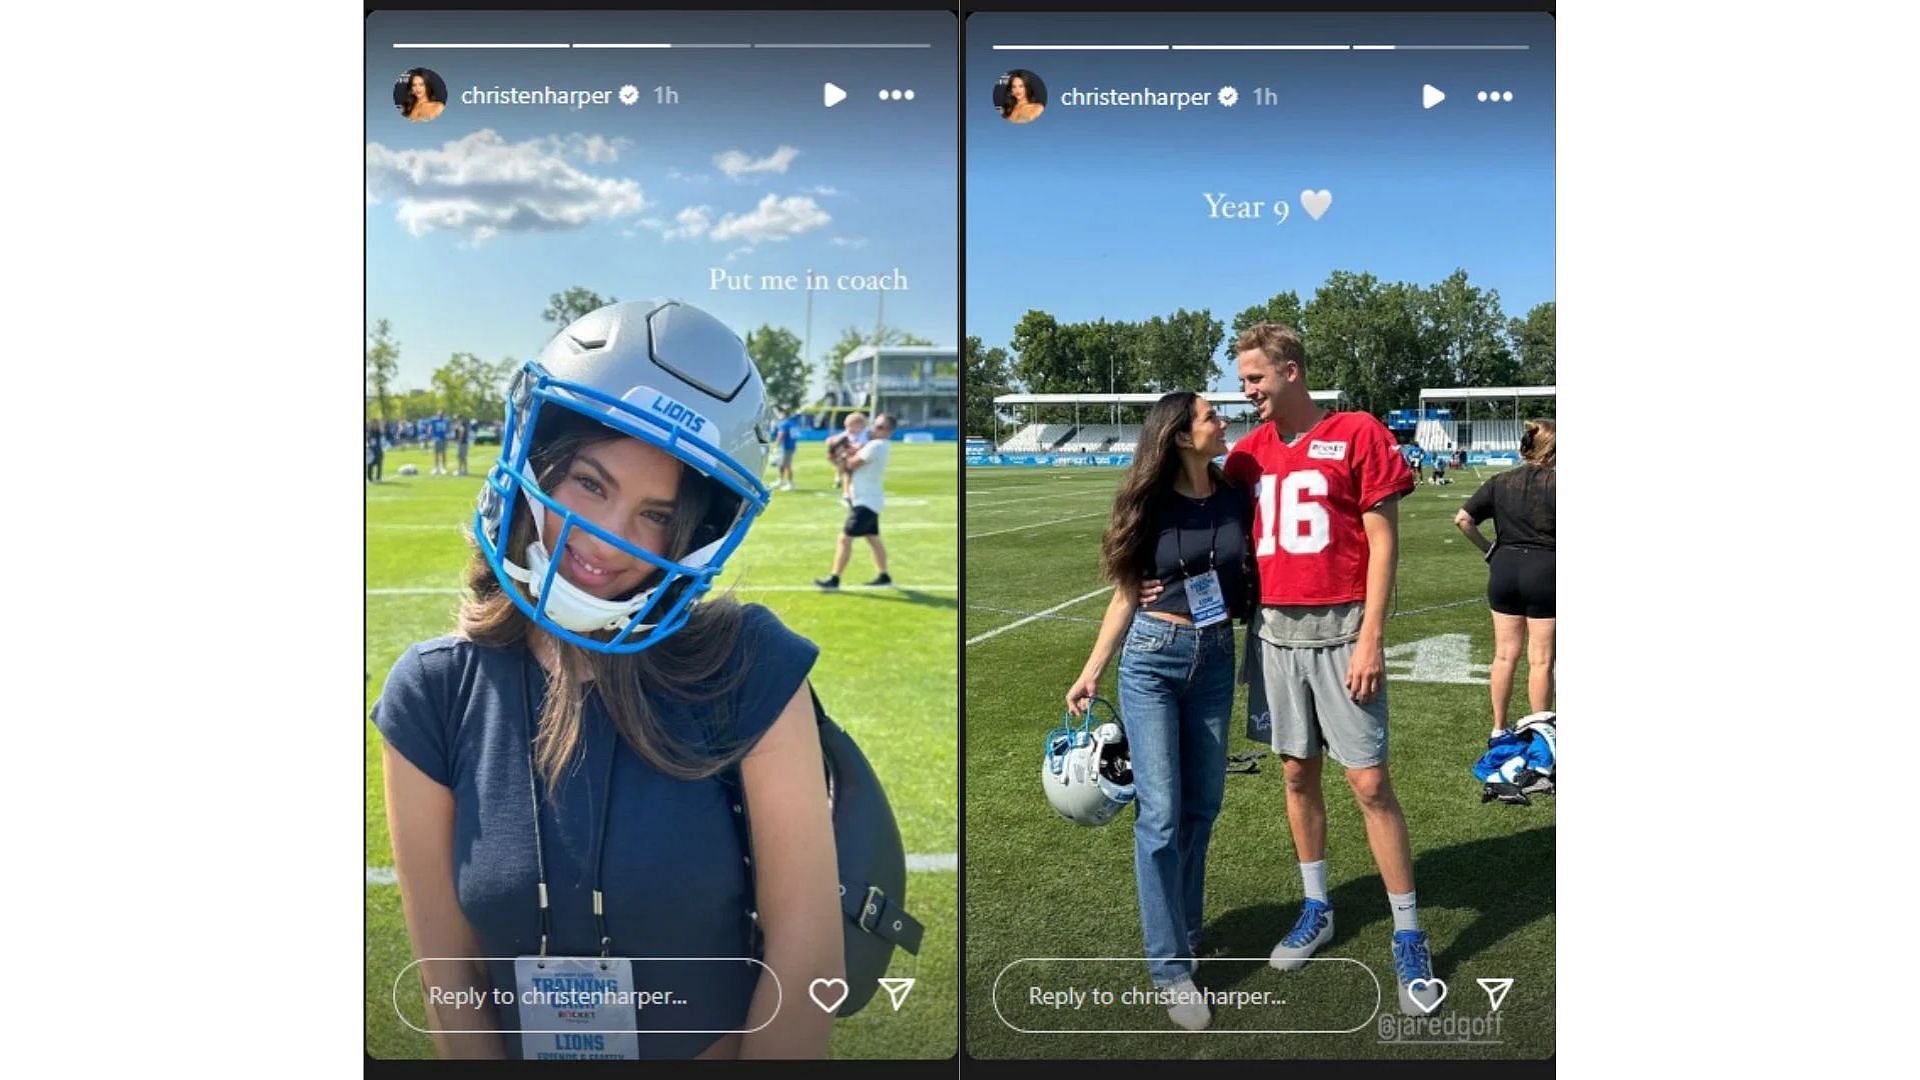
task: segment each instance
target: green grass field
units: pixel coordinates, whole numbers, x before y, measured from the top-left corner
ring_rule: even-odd
[[[1054,816],[1037,784],[1043,737],[1062,714],[1065,691],[1084,663],[1107,598],[1096,561],[1119,470],[980,468],[967,475],[966,750],[967,1050],[979,1057],[1148,1058],[1542,1058],[1554,1052],[1554,805],[1549,797],[1524,808],[1482,803],[1468,767],[1484,747],[1490,719],[1486,671],[1493,651],[1484,562],[1450,523],[1456,509],[1490,471],[1463,470],[1452,486],[1423,486],[1401,503],[1398,584],[1387,636],[1392,712],[1392,774],[1412,835],[1422,927],[1432,935],[1436,973],[1450,988],[1435,1016],[1486,1017],[1490,1005],[1477,977],[1515,979],[1498,1013],[1499,1029],[1474,1032],[1472,1046],[1386,1043],[1374,1017],[1375,984],[1353,964],[1316,962],[1300,973],[1274,973],[1264,959],[1297,915],[1302,889],[1287,824],[1280,762],[1267,755],[1254,775],[1231,774],[1209,854],[1205,930],[1218,959],[1203,961],[1196,980],[1205,989],[1272,993],[1288,1006],[1216,1013],[1210,1034],[1180,1033],[1157,1005],[1061,1010],[1020,1001],[1030,985],[1149,985],[1143,961],[1019,966],[1000,979],[1001,1011],[1023,1028],[1072,1029],[1069,1034],[1019,1034],[1001,1020],[992,997],[997,977],[1021,957],[1138,957],[1142,948],[1132,868],[1131,813],[1100,830],[1079,828]],[[1337,937],[1318,955],[1363,961],[1381,981],[1381,1016],[1397,1012],[1390,958],[1391,917],[1351,794],[1334,766],[1326,774],[1329,880]],[[1245,690],[1236,690],[1233,752],[1262,748],[1244,739]],[[1344,1034],[1256,1034],[1256,1029],[1350,1030]],[[1512,717],[1527,713],[1522,666]],[[1102,682],[1102,695],[1114,700],[1115,660]],[[1151,1034],[1085,1034],[1100,1025]]]
[[[796,456],[796,492],[779,492],[730,563],[723,582],[741,601],[763,603],[822,650],[811,678],[830,714],[855,737],[886,785],[912,865],[931,867],[909,873],[907,906],[927,927],[920,956],[897,952],[890,974],[918,980],[898,1014],[880,992],[859,1015],[837,1022],[831,1055],[846,1058],[949,1057],[955,1053],[956,827],[956,450],[953,444],[901,444],[892,450],[883,527],[897,588],[819,594],[810,581],[827,573],[844,509],[831,487],[831,473],[819,444],[803,444]],[[475,447],[470,478],[396,475],[402,463],[430,471],[429,451],[396,449],[385,456],[385,482],[367,488],[366,706],[370,711],[392,663],[409,644],[451,631],[469,549],[462,533],[494,447]],[[412,958],[395,885],[382,791],[380,737],[365,721],[366,885],[365,992],[368,1052],[379,1058],[433,1057],[431,1040],[401,1024],[390,1001],[396,975]],[[873,576],[865,542],[858,542],[845,581],[860,582]]]

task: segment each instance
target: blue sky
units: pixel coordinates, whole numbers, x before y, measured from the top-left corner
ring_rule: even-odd
[[[1135,319],[1203,306],[1227,324],[1239,310],[1291,288],[1305,301],[1333,269],[1371,272],[1381,279],[1431,284],[1462,267],[1476,284],[1497,289],[1510,317],[1554,296],[1553,22],[1548,16],[1288,15],[1073,16],[984,13],[968,18],[965,91],[967,154],[967,332],[1003,346],[1023,313],[1037,307],[1065,320]],[[994,51],[995,43],[1309,43],[1525,44],[1525,51],[1151,52]],[[1239,104],[1185,110],[1065,106],[1058,98],[1068,88],[1217,90],[1235,85]],[[1011,68],[1031,69],[1044,81],[1049,107],[1033,124],[1009,125],[991,106],[995,77]],[[1259,220],[1211,219],[1204,191],[1269,204]],[[1306,189],[1331,191],[1332,203],[1318,222],[1303,214],[1299,196]],[[1512,103],[1480,103],[1481,89],[1513,90]],[[1420,105],[1426,82],[1448,95],[1431,110]],[[1288,201],[1292,213],[1283,225],[1270,217],[1273,200]],[[1253,87],[1271,88],[1278,104],[1256,105]]]
[[[554,331],[540,316],[550,294],[577,284],[624,300],[671,294],[706,308],[743,333],[765,322],[804,332],[806,294],[710,289],[712,267],[753,274],[879,274],[899,267],[910,288],[885,296],[885,321],[943,344],[955,343],[954,18],[940,13],[772,14],[379,12],[367,19],[367,316],[388,319],[401,346],[400,388],[419,387],[456,350],[490,359],[532,357]],[[927,43],[927,49],[395,49],[393,44],[473,42]],[[577,107],[461,104],[459,94],[468,88],[616,89],[627,82],[641,89],[640,104]],[[873,325],[878,294],[834,289],[813,296],[813,353],[816,359],[847,325]],[[449,108],[431,123],[409,123],[392,107],[392,80],[415,65],[434,69],[449,85]],[[820,90],[829,79],[849,92],[846,101],[825,109]],[[678,105],[655,105],[653,87],[677,90]],[[913,89],[913,101],[880,100],[882,89]]]

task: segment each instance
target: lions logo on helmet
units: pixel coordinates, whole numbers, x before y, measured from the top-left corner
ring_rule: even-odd
[[[770,497],[760,478],[768,451],[766,390],[740,338],[713,316],[678,300],[656,299],[607,305],[572,322],[517,374],[508,395],[500,455],[481,491],[474,521],[475,540],[507,595],[539,627],[563,641],[601,653],[633,653],[650,647],[685,624],[691,603],[707,591]],[[572,512],[543,490],[528,461],[558,431],[584,418],[661,450],[683,463],[682,488],[694,483],[702,510],[688,551],[661,555],[646,551]],[[612,600],[595,597],[557,573],[565,545],[578,530],[656,569],[636,595]],[[507,550],[515,508],[523,504],[531,515],[535,533],[522,554]],[[545,535],[548,511],[560,521],[556,535]]]
[[[1124,731],[1111,704],[1097,697],[1090,699],[1086,717],[1077,720],[1070,714],[1047,736],[1041,778],[1049,802],[1062,817],[1077,824],[1090,827],[1107,824],[1134,800],[1135,795]],[[1088,727],[1095,706],[1105,707],[1109,719],[1090,732]]]

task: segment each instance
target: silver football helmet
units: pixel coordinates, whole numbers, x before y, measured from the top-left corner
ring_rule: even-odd
[[[1043,787],[1051,806],[1063,817],[1079,825],[1094,827],[1109,823],[1134,800],[1135,793],[1124,730],[1111,703],[1096,697],[1090,699],[1086,717],[1077,719],[1070,714],[1047,737],[1041,776]],[[1089,731],[1095,706],[1105,707],[1108,719]]]
[[[712,316],[678,300],[655,299],[607,305],[572,322],[522,368],[509,390],[500,456],[483,485],[475,520],[475,538],[508,597],[542,629],[571,644],[602,653],[638,653],[684,625],[692,602],[707,591],[770,497],[762,480],[770,433],[764,385],[739,336]],[[658,448],[683,463],[682,485],[700,484],[703,509],[683,550],[653,554],[573,513],[543,490],[529,461],[559,431],[580,423],[581,417]],[[565,545],[577,529],[656,569],[636,594],[614,599],[595,597],[557,573]],[[537,533],[521,553],[506,550],[514,508],[524,502]],[[561,522],[555,536],[545,535],[548,510]]]

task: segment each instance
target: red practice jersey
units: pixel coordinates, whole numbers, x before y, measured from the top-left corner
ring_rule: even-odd
[[[1363,512],[1385,500],[1412,492],[1415,484],[1393,436],[1377,419],[1363,412],[1330,412],[1290,447],[1280,439],[1272,423],[1262,423],[1233,447],[1224,468],[1229,478],[1255,492],[1254,543],[1263,606],[1321,606],[1365,600],[1369,547],[1363,525]]]

